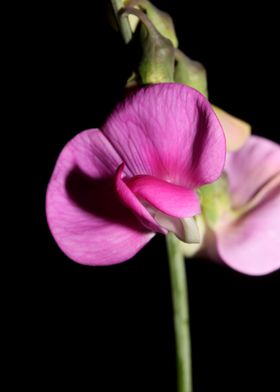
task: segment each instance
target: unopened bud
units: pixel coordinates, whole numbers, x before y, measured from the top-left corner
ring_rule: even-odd
[[[174,79],[177,82],[179,82],[194,88],[200,92],[205,96],[208,97],[207,84],[207,78],[206,71],[202,64],[196,61],[193,61],[182,52],[178,48],[175,51],[175,57],[176,61]]]
[[[168,82],[173,82],[174,68],[175,61],[174,48],[172,42],[168,39],[161,35],[149,19],[145,13],[137,9],[131,8],[125,8],[123,13],[136,15],[142,22],[141,36],[142,56],[138,68],[139,75],[143,84],[150,84]]]

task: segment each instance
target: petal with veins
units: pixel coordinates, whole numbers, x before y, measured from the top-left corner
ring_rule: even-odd
[[[222,228],[217,234],[217,243],[219,254],[226,264],[230,266],[237,271],[251,275],[264,275],[280,268],[280,197],[280,187],[277,187],[267,199],[253,210],[252,210],[238,220],[229,225]]]
[[[46,210],[49,227],[57,243],[64,253],[78,263],[92,265],[104,265],[122,262],[132,257],[152,238],[154,234],[146,230],[138,221],[130,211],[121,204],[116,193],[112,177],[116,168],[120,163],[120,158],[99,130],[89,130],[79,134],[66,145],[59,157],[53,174],[48,187],[46,202]]]
[[[280,172],[280,146],[270,140],[256,136],[251,136],[243,148],[236,152],[228,154],[225,170],[228,175],[231,195],[234,207],[239,207],[243,206],[270,180]]]
[[[179,185],[183,185],[191,189],[216,180],[220,175],[223,169],[226,150],[224,132],[210,104],[205,97],[192,88],[176,83],[162,83],[144,88],[129,96],[124,103],[120,104],[108,119],[102,129],[104,133],[109,140],[133,175],[150,175]]]
[[[276,143],[260,137],[252,136],[242,149],[229,155],[226,167],[234,204],[237,209],[238,218],[231,222],[222,224],[216,231],[218,252],[225,263],[238,271],[252,275],[262,275],[272,272],[280,267],[280,164],[280,147]]]

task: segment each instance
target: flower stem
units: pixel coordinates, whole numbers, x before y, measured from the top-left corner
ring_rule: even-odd
[[[124,8],[124,1],[122,0],[111,0],[112,8],[113,8],[116,19],[123,38],[126,44],[131,40],[132,36],[131,28],[128,19],[128,15],[121,15],[120,16],[119,11]]]
[[[190,330],[188,304],[187,278],[186,274],[184,258],[179,246],[177,238],[172,234],[167,234],[167,245],[171,282],[172,299],[173,303],[174,325],[176,345],[177,365],[177,384],[178,392],[192,392],[192,376],[191,353],[191,347]]]

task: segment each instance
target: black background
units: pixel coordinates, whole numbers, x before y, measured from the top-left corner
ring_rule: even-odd
[[[74,264],[57,248],[47,228],[44,209],[45,190],[57,157],[61,149],[70,138],[83,129],[100,126],[122,94],[122,88],[129,73],[131,60],[118,35],[109,26],[105,18],[105,6],[92,3],[90,8],[80,5],[59,7],[47,4],[31,10],[32,14],[25,26],[20,55],[23,88],[21,98],[27,104],[23,116],[28,144],[28,172],[31,176],[30,190],[31,211],[28,218],[31,228],[22,228],[27,233],[25,244],[28,248],[22,257],[19,277],[14,338],[17,343],[11,351],[14,380],[31,389],[40,390],[44,388],[83,391],[176,391],[176,370],[169,279],[164,238],[158,235],[134,259],[119,265],[103,268],[91,268]],[[194,392],[215,391],[279,391],[279,334],[280,272],[264,277],[249,277],[203,260],[189,260],[187,264],[189,282],[194,384]],[[182,2],[178,1],[156,1],[157,5],[169,12],[174,18],[181,49],[191,57],[202,62],[207,68],[211,101],[231,113],[251,123],[255,132],[279,142],[279,98],[279,62],[276,58],[277,40],[276,12],[266,4],[247,11],[241,4],[204,7],[199,1],[182,9]]]

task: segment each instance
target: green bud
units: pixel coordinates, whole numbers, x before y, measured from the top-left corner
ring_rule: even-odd
[[[208,97],[207,84],[207,76],[206,71],[202,64],[196,61],[193,61],[182,52],[178,48],[175,51],[175,57],[176,61],[174,79],[177,82],[179,82],[194,88],[200,92],[205,96]]]
[[[166,82],[173,82],[174,68],[175,59],[174,54],[174,49],[171,41],[167,39],[161,35],[155,30],[154,32],[149,31],[145,38],[143,39],[142,44],[143,49],[142,58],[140,62],[138,70],[142,80],[143,84],[159,83]]]
[[[142,84],[150,84],[168,82],[173,82],[175,59],[174,48],[172,42],[159,33],[159,32],[152,23],[144,12],[134,8],[125,8],[123,13],[136,15],[142,21],[141,30],[141,38],[140,36],[142,51],[142,56],[138,67],[138,71],[142,82]]]
[[[198,192],[201,202],[202,212],[205,219],[210,228],[214,229],[219,224],[224,220],[228,219],[232,212],[232,205],[230,196],[229,187],[227,176],[224,174],[215,182],[201,187]]]

